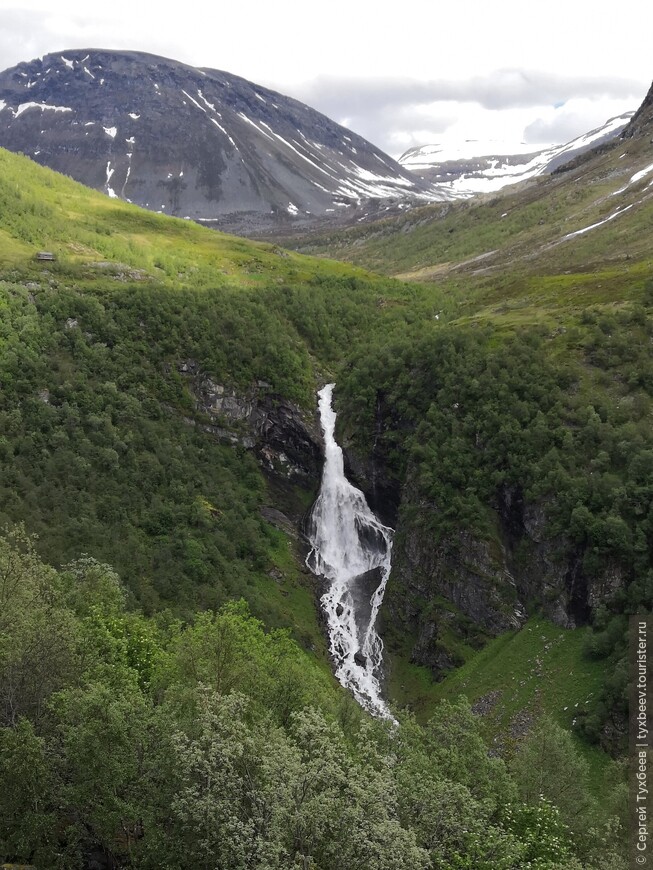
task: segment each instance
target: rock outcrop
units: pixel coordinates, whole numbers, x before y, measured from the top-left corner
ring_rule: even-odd
[[[438,506],[421,502],[409,477],[401,487],[397,481],[385,507],[387,516],[399,501],[391,574],[380,618],[412,639],[412,661],[430,668],[437,677],[461,662],[456,649],[459,641],[476,648],[489,638],[520,627],[531,613],[541,613],[561,627],[572,628],[587,624],[595,607],[615,594],[627,582],[620,568],[614,563],[604,565],[599,574],[589,577],[583,567],[583,551],[563,535],[553,533],[548,511],[551,505],[527,502],[519,488],[499,490],[495,504],[496,534],[488,540],[461,529],[446,540],[436,540],[429,528],[429,519]],[[379,492],[377,471],[371,458],[362,460],[350,450],[349,463],[368,499]],[[393,489],[385,477],[386,495]]]
[[[628,139],[642,135],[646,135],[653,136],[653,83],[643,102],[631,119],[628,125],[621,135],[621,139]]]
[[[275,476],[296,482],[303,481],[308,488],[313,488],[320,478],[323,452],[321,438],[316,419],[307,415],[297,406],[271,391],[270,384],[260,381],[244,393],[213,381],[195,360],[183,360],[178,365],[178,372],[188,379],[189,388],[196,401],[197,410],[209,418],[210,422],[200,423],[204,429],[224,441],[254,451],[265,471]],[[196,421],[188,419],[189,424],[197,425]]]

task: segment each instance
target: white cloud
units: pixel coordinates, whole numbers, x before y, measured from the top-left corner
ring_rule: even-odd
[[[545,107],[538,116],[528,123],[524,131],[524,142],[538,142],[547,141],[564,143],[602,125],[608,119],[622,114],[624,110],[624,102],[619,100],[595,101],[584,99],[572,99],[559,107]],[[639,106],[635,103],[627,107],[634,110]]]

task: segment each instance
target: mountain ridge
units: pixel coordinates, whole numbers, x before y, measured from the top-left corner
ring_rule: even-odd
[[[649,237],[642,232],[652,203],[651,174],[653,170],[651,136],[653,97],[650,93],[619,136],[598,144],[555,169],[551,174],[535,177],[526,184],[509,186],[491,195],[420,207],[407,213],[319,235],[286,237],[285,244],[298,250],[343,259],[405,280],[438,281],[454,275],[479,276],[480,280],[514,273],[519,268],[525,275],[590,273],[619,265],[631,271],[636,263],[645,271]]]

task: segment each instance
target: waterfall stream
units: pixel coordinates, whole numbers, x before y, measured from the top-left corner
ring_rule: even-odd
[[[328,384],[318,393],[321,424],[325,443],[325,459],[320,492],[312,510],[307,534],[312,548],[305,562],[313,573],[326,579],[330,587],[320,600],[327,616],[330,652],[335,662],[337,679],[353,693],[359,703],[372,714],[386,718],[392,718],[382,697],[380,684],[383,644],[374,627],[390,570],[393,530],[383,525],[371,511],[362,492],[350,484],[345,476],[342,450],[334,438],[336,415],[332,407],[333,384]]]

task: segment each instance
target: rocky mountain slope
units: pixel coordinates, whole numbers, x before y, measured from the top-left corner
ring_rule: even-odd
[[[490,193],[533,177],[550,173],[560,166],[592,148],[608,142],[620,134],[633,116],[633,111],[613,118],[601,126],[567,143],[537,150],[523,143],[469,140],[457,145],[432,144],[411,148],[400,157],[398,162],[421,178],[432,182],[455,198],[466,198],[481,193]]]
[[[322,218],[350,218],[363,202],[367,213],[377,204],[420,202],[441,198],[428,183],[417,178],[370,143],[302,103],[223,71],[196,68],[145,53],[93,50],[66,51],[21,64],[0,74],[0,145],[26,155],[89,186],[156,211],[202,221],[241,232],[285,223],[306,224]]]

